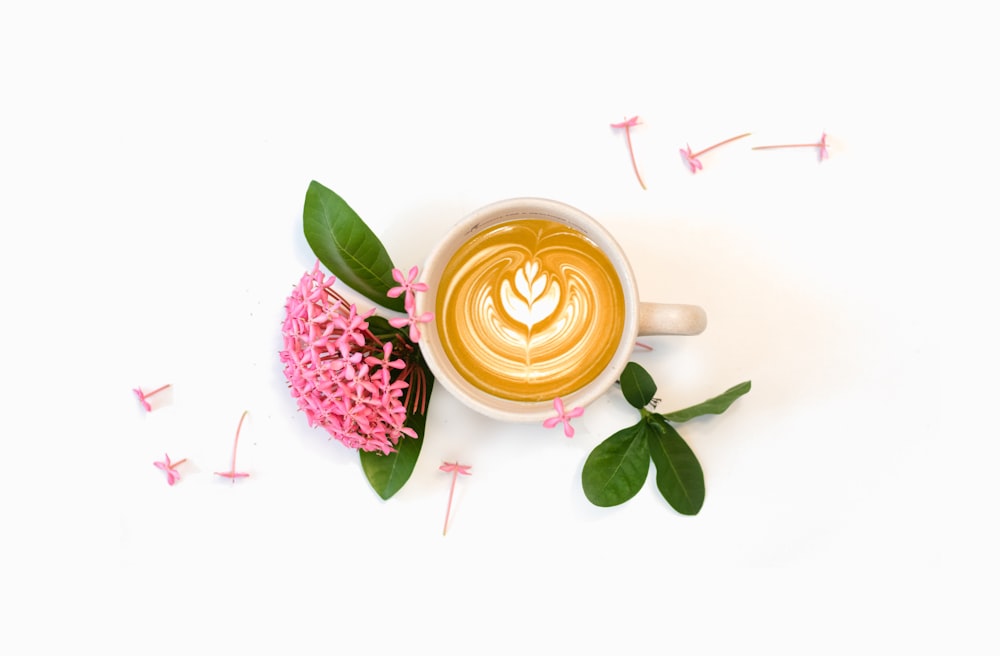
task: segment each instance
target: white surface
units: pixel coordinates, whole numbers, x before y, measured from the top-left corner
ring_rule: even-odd
[[[960,1],[925,10],[910,3],[501,3],[495,7],[435,0],[419,3],[285,3],[282,8],[210,3],[39,3],[0,9],[0,211],[5,323],[2,503],[5,531],[2,594],[9,604],[3,637],[25,654],[78,643],[135,653],[508,653],[530,645],[562,653],[912,653],[996,653],[995,537],[997,433],[989,422],[963,425],[977,405],[956,406],[970,380],[959,361],[990,371],[992,351],[975,345],[991,326],[965,313],[990,275],[996,218],[992,82],[997,54],[991,23]],[[707,503],[695,519],[677,516],[649,483],[632,501],[613,510],[592,507],[579,489],[582,462],[600,440],[633,419],[621,398],[609,394],[575,422],[578,436],[479,419],[442,392],[434,396],[423,454],[410,484],[387,504],[370,492],[355,455],[308,428],[285,389],[277,356],[284,299],[313,258],[301,233],[301,206],[311,178],[337,190],[371,224],[399,266],[422,261],[436,238],[467,211],[503,197],[537,195],[574,204],[609,226],[632,258],[643,299],[702,304],[710,323],[702,336],[651,339],[656,351],[636,356],[655,376],[666,408],[683,407],[751,378],[754,390],[724,415],[681,427],[706,471]],[[449,486],[442,459],[471,464],[473,475],[459,480],[448,537],[439,535]],[[703,156],[704,170],[691,176],[677,153],[687,142],[696,150],[747,130],[754,136]],[[233,433],[243,409],[249,410],[237,462],[252,478],[231,484],[210,474],[228,466]],[[637,113],[643,121],[632,138],[648,192],[633,179],[623,134],[607,126]],[[144,416],[129,389],[173,384],[169,404]],[[750,146],[810,140],[830,134],[830,160],[807,150],[752,152]],[[172,489],[150,464],[165,452],[190,461]]]

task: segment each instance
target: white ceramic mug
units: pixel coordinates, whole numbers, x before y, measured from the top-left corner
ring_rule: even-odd
[[[449,312],[438,301],[442,276],[455,254],[471,239],[501,224],[528,219],[558,222],[580,233],[607,257],[619,282],[624,301],[624,317],[621,328],[609,360],[597,375],[577,389],[552,396],[561,396],[565,407],[585,406],[605,393],[617,380],[629,360],[638,335],[696,335],[706,328],[705,311],[697,305],[649,303],[639,301],[637,286],[630,264],[620,246],[603,226],[582,211],[560,202],[539,198],[515,198],[497,202],[476,210],[457,223],[438,244],[427,259],[420,280],[428,285],[428,292],[415,295],[417,315],[434,311],[436,320],[421,325],[421,351],[438,383],[469,407],[487,416],[506,421],[541,421],[554,415],[553,398],[529,401],[514,400],[493,394],[470,382],[451,361],[442,342],[442,311]],[[542,277],[532,266],[527,275]],[[520,289],[525,289],[523,273],[522,277]]]

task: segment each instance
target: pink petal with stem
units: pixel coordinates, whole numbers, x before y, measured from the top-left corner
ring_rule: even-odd
[[[249,477],[249,473],[241,472],[236,472],[236,458],[238,442],[241,428],[248,413],[246,409],[242,414],[238,424],[234,440],[232,456],[231,469],[227,472],[214,472],[215,475],[225,478],[232,479],[234,483],[236,478],[244,478]]]
[[[445,520],[444,524],[443,533],[446,537],[455,486],[459,475],[471,475],[470,470],[472,466],[466,465],[462,465],[457,462],[451,463],[445,461],[439,468],[440,470],[452,473],[452,479],[450,488]]]
[[[135,393],[143,407],[149,413],[152,409],[148,399],[158,393],[170,387],[170,384],[166,384],[145,394],[140,388],[133,388],[133,392]]]
[[[151,406],[146,399],[141,389],[137,388],[133,388],[133,391],[137,396],[143,408],[148,412],[152,410]]]
[[[612,123],[611,128],[624,128],[625,132],[628,150],[633,170],[636,177],[642,189],[646,191],[646,186],[638,170],[630,135],[630,128],[638,125],[639,119],[638,115],[619,123]]]
[[[686,149],[680,149],[680,153],[684,162],[690,169],[692,173],[695,173],[703,168],[702,163],[692,154],[692,150],[688,144]]]
[[[180,480],[180,475],[175,468],[187,460],[186,459],[182,459],[172,464],[169,457],[165,452],[165,457],[164,461],[157,461],[153,463],[155,467],[166,473],[168,485],[173,486],[176,482]]]

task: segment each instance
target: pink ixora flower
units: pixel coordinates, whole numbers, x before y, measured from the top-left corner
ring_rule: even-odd
[[[570,423],[571,419],[583,415],[584,411],[584,407],[576,407],[568,411],[565,410],[563,401],[560,397],[556,397],[553,401],[553,405],[557,416],[546,419],[543,423],[544,428],[553,428],[560,423],[564,424],[564,435],[569,438],[573,437],[575,432]]]
[[[680,149],[680,153],[682,158],[689,167],[692,173],[702,170],[703,166],[696,156],[692,154],[691,147],[687,145],[686,149]]]
[[[824,131],[818,144],[819,150],[819,156],[820,160],[827,159],[829,158],[829,154],[827,142],[827,135]]]
[[[152,411],[152,407],[148,400],[151,397],[158,393],[167,389],[172,386],[170,384],[166,384],[150,392],[145,393],[139,388],[133,388],[133,392],[135,393],[146,412]]]
[[[408,316],[389,319],[389,324],[396,328],[409,327],[409,338],[411,342],[416,343],[420,340],[421,334],[418,324],[433,321],[434,313],[428,312],[417,315],[416,311],[415,294],[419,292],[424,292],[428,290],[428,285],[422,282],[418,283],[414,282],[419,274],[418,267],[414,266],[410,270],[408,275],[404,275],[400,269],[393,269],[392,273],[393,277],[400,285],[389,290],[387,295],[393,299],[405,292],[406,296],[404,305]]]
[[[165,472],[167,479],[168,485],[173,486],[176,482],[180,480],[180,475],[175,468],[186,461],[186,459],[182,459],[176,462],[171,462],[170,458],[165,452],[164,457],[164,461],[157,461],[153,463],[155,467]]]
[[[417,343],[421,337],[421,333],[418,326],[419,323],[428,323],[434,320],[434,313],[428,312],[418,315],[415,314],[415,309],[411,308],[407,317],[402,317],[389,319],[389,323],[394,327],[399,328],[409,327],[409,338],[411,342]]]
[[[331,436],[350,448],[387,454],[395,451],[400,438],[417,438],[416,432],[405,425],[409,401],[414,398],[414,407],[423,407],[427,388],[421,367],[409,366],[416,348],[399,334],[375,335],[368,321],[374,311],[359,312],[355,305],[347,303],[332,287],[335,279],[320,272],[318,260],[312,271],[304,274],[286,302],[286,314],[282,329],[284,344],[280,357],[292,396],[306,416],[310,426],[323,428]]]
[[[408,274],[404,274],[400,269],[394,268],[392,271],[392,277],[400,285],[390,289],[386,295],[391,298],[396,298],[405,293],[404,302],[404,306],[409,313],[413,305],[416,292],[424,292],[428,290],[428,283],[420,282],[414,282],[418,276],[419,270],[417,266],[414,266],[410,269]]]

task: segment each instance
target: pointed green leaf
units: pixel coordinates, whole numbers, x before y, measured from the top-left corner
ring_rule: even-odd
[[[644,408],[652,399],[656,391],[656,385],[649,373],[635,362],[628,362],[619,379],[622,392],[629,404],[636,408]]]
[[[413,365],[423,370],[426,380],[425,412],[421,414],[416,406],[418,401],[415,393],[407,406],[407,418],[405,425],[413,429],[418,434],[417,438],[404,437],[399,440],[396,452],[385,455],[374,452],[359,451],[362,468],[371,486],[382,499],[387,500],[400,490],[411,476],[417,462],[425,436],[426,410],[429,406],[430,396],[433,388],[434,378],[422,359]]]
[[[647,478],[650,460],[645,422],[640,422],[635,425],[617,432],[596,447],[588,457],[583,467],[582,482],[585,495],[595,505],[605,507],[621,504],[634,496],[641,488]]]
[[[649,452],[656,469],[656,482],[658,489],[671,506],[678,512],[685,515],[696,515],[703,505],[705,494],[704,475],[701,467],[695,455],[677,431],[659,415],[650,415],[647,422],[651,429],[649,437]]]
[[[389,289],[396,285],[391,273],[394,266],[382,243],[351,207],[337,194],[316,181],[312,181],[307,191],[303,213],[303,227],[306,239],[314,253],[327,269],[346,285],[378,304],[396,311],[405,311],[403,297],[392,299],[386,295]]]
[[[746,381],[731,388],[719,395],[694,406],[685,409],[663,414],[662,416],[667,420],[677,422],[683,422],[702,415],[711,414],[720,414],[729,408],[732,403],[751,389],[751,381]]]

